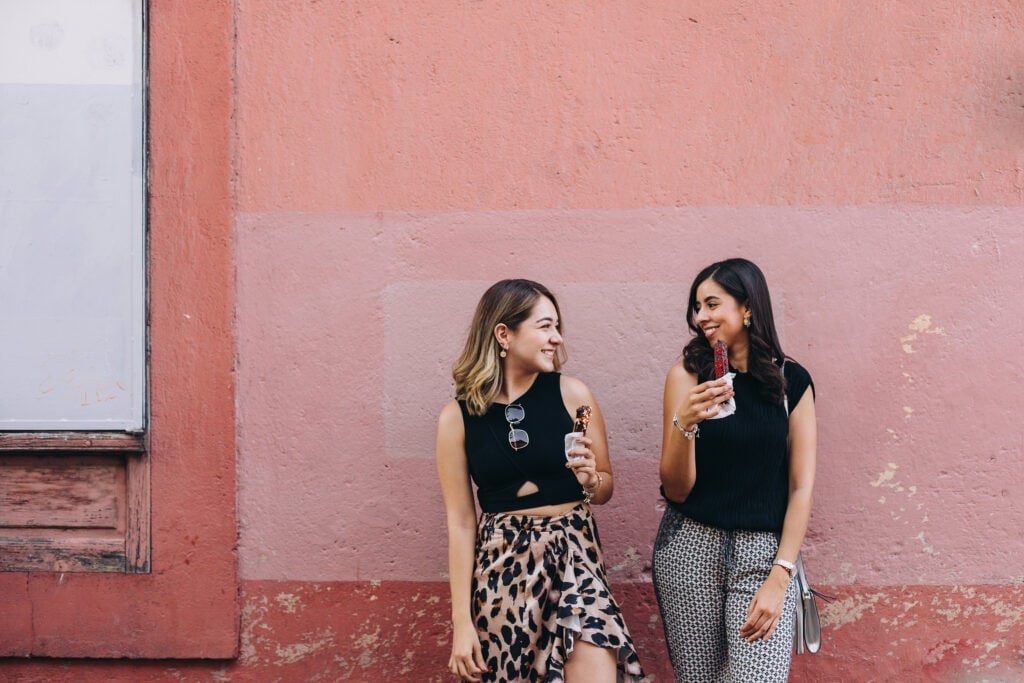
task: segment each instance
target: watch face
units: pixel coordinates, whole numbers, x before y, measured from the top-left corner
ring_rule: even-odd
[[[777,559],[773,564],[781,567],[786,570],[791,578],[794,574],[795,568],[794,564],[784,560]]]

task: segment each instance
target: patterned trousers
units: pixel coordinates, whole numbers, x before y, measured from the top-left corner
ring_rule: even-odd
[[[791,662],[796,599],[795,581],[788,589],[779,625],[770,640],[749,643],[740,637],[739,629],[746,619],[746,611],[755,593],[767,578],[777,551],[778,537],[773,532],[729,531],[701,524],[688,518],[669,506],[665,511],[655,543],[652,576],[671,660],[677,683],[720,682],[765,682],[787,680]]]

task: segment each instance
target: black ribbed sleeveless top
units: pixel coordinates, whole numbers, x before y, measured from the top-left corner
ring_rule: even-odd
[[[733,382],[737,412],[729,417],[702,421],[696,444],[696,482],[684,503],[668,502],[678,511],[700,523],[724,529],[781,532],[788,503],[789,482],[788,421],[785,405],[773,403],[762,395],[758,384],[748,373],[737,373]],[[806,391],[813,383],[807,370],[795,362],[787,359],[783,369],[786,380],[786,394],[790,410],[794,409]],[[704,376],[698,382],[709,381]]]
[[[530,443],[516,452],[508,443],[509,424],[505,418],[506,404],[493,403],[485,414],[476,416],[470,414],[463,400],[458,401],[462,413],[465,430],[465,445],[470,475],[477,486],[477,498],[483,512],[503,512],[583,500],[583,489],[567,466],[564,451],[564,435],[572,430],[573,420],[566,410],[561,393],[559,373],[543,373],[538,375],[531,387],[513,403],[523,406],[525,418],[515,426],[528,432]],[[532,481],[540,489],[535,493],[520,497],[515,494],[526,481]]]

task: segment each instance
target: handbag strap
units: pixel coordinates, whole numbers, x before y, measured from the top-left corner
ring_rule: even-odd
[[[786,412],[787,417],[789,416],[788,395],[784,389],[784,401],[783,401]],[[780,370],[785,380],[785,369],[787,360],[784,358]]]

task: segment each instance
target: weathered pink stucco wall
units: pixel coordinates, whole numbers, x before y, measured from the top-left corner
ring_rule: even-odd
[[[1024,564],[1021,406],[1024,266],[1024,13],[1017,1],[821,3],[817,2],[560,3],[478,2],[331,3],[237,0],[236,91],[239,572],[243,605],[241,657],[233,663],[127,669],[148,679],[293,680],[321,679],[442,681],[448,646],[444,520],[432,457],[435,415],[451,393],[450,371],[478,295],[497,278],[523,275],[551,285],[562,301],[570,360],[565,370],[590,384],[608,418],[617,491],[612,503],[597,511],[612,579],[649,672],[663,682],[671,676],[649,583],[649,562],[661,504],[656,491],[663,377],[685,343],[684,300],[692,275],[709,261],[740,254],[761,264],[772,288],[785,350],[809,368],[817,385],[820,439],[817,493],[805,554],[811,578],[840,597],[826,608],[824,652],[795,662],[794,680],[1012,680],[1024,677]],[[125,667],[79,665],[78,674],[121,675]]]
[[[687,279],[705,261],[732,253],[750,254],[766,269],[776,294],[785,348],[813,371],[819,396],[820,450],[818,497],[808,551],[817,579],[834,584],[985,584],[1011,580],[1012,560],[1021,558],[1023,513],[1006,502],[1024,496],[1024,485],[1012,474],[1021,440],[1009,412],[1021,396],[1010,382],[980,382],[980,376],[1011,377],[1020,373],[1020,361],[1000,348],[1024,334],[1024,323],[1005,308],[1020,288],[1021,274],[999,264],[1024,261],[1020,209],[842,208],[763,207],[493,212],[467,220],[466,214],[282,214],[246,216],[240,223],[240,271],[260,272],[239,304],[261,314],[240,316],[242,353],[272,372],[242,369],[243,469],[242,522],[242,573],[250,578],[442,580],[445,567],[442,511],[433,474],[432,437],[437,408],[451,393],[449,369],[485,280],[515,272],[543,279],[562,297],[571,371],[589,382],[608,416],[612,454],[620,471],[618,496],[600,517],[623,532],[605,534],[616,577],[632,581],[643,575],[658,514],[656,469],[660,439],[660,395],[666,369],[678,356],[685,332],[681,314]],[[383,224],[390,247],[374,243]],[[578,254],[588,235],[602,236]],[[855,228],[856,240],[842,240],[843,231]],[[979,354],[988,359],[986,369],[971,360]],[[411,504],[417,514],[398,513]]]
[[[615,501],[599,511],[612,579],[642,607],[631,616],[649,668],[663,680],[668,672],[647,576],[659,510],[656,475],[662,378],[685,341],[682,301],[693,273],[711,260],[741,253],[762,264],[773,288],[786,350],[811,368],[818,386],[821,441],[817,504],[805,551],[812,576],[841,596],[826,611],[827,655],[798,662],[795,675],[821,679],[996,676],[1023,671],[1020,510],[1022,434],[1011,412],[1022,401],[1021,362],[1013,349],[1024,328],[1013,304],[1024,284],[1023,42],[1024,13],[1012,3],[864,5],[697,2],[607,5],[491,3],[390,7],[242,4],[239,16],[239,253],[241,575],[262,582],[413,582],[443,599],[432,615],[446,620],[443,517],[431,458],[437,408],[450,396],[450,369],[477,297],[496,278],[521,275],[547,282],[562,297],[571,359],[566,369],[589,382],[607,414],[618,485]],[[405,650],[397,644],[374,651],[369,670]],[[424,661],[415,675],[435,675]]]

